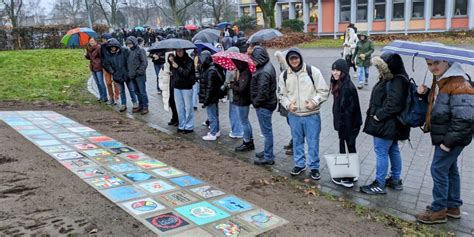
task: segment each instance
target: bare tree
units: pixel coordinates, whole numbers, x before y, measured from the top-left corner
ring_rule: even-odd
[[[206,0],[205,3],[209,6],[211,7],[213,15],[214,18],[216,23],[221,22],[225,13],[227,8],[229,8],[231,4],[231,0]]]
[[[190,16],[196,20],[198,25],[203,25],[203,22],[204,18],[211,18],[212,16],[212,12],[211,8],[206,2],[202,1],[198,1],[193,5],[189,7],[188,12],[189,16]]]
[[[165,0],[166,4],[164,7],[163,0],[159,0],[157,1],[155,0],[154,5],[161,10],[161,13],[171,20],[173,20],[176,26],[181,26],[186,21],[188,8],[198,1],[196,0]]]
[[[142,25],[147,24],[156,9],[157,8],[152,5],[154,5],[153,0],[131,0],[130,5],[131,5],[130,10],[132,11],[131,13],[133,17],[134,18],[138,20],[138,25]]]
[[[117,23],[117,18],[119,10],[119,4],[122,4],[127,5],[126,2],[123,2],[119,0],[94,0],[94,3],[99,7],[103,14],[105,19],[106,19],[108,25],[111,26],[116,27],[118,22]]]
[[[28,0],[28,1],[27,5],[32,17],[33,17],[34,24],[37,25],[41,23],[41,17],[44,16],[45,8],[41,6],[41,0]]]
[[[54,7],[54,9],[62,18],[63,19],[70,19],[72,20],[71,24],[77,24],[81,22],[82,22],[81,16],[84,11],[84,9],[83,0],[58,0],[58,1]]]
[[[1,2],[4,7],[11,22],[13,28],[15,28],[19,26],[20,24],[19,20],[19,16],[21,13],[23,5],[23,0],[1,0]]]
[[[255,1],[262,11],[264,22],[265,29],[266,28],[274,28],[275,26],[275,22],[274,11],[277,0],[255,0]]]

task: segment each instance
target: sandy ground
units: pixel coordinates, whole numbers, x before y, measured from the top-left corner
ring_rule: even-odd
[[[67,106],[39,103],[0,102],[0,110],[53,110],[71,118],[104,134],[110,136],[180,169],[260,206],[290,221],[290,223],[266,233],[261,236],[396,236],[401,234],[398,230],[356,215],[353,211],[341,207],[340,203],[306,194],[286,179],[273,179],[271,171],[199,146],[179,137],[168,135],[155,130],[137,121],[129,119],[115,112],[97,105],[83,106]],[[0,235],[45,234],[54,236],[61,235],[136,236],[152,236],[152,232],[80,179],[4,123],[0,122]]]

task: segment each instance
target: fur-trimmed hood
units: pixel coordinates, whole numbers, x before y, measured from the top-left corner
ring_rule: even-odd
[[[399,54],[387,53],[385,53],[380,56],[373,57],[371,61],[374,66],[378,69],[379,74],[379,78],[382,80],[389,80],[393,79],[395,75],[403,75],[408,78],[408,74],[406,72],[403,61]]]

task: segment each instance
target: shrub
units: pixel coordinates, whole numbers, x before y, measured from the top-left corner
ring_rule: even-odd
[[[302,32],[304,29],[304,22],[300,20],[292,19],[288,20],[284,20],[282,24],[282,27],[291,29],[293,31],[298,32]]]
[[[256,18],[249,15],[242,15],[236,22],[236,23],[239,27],[239,29],[243,31],[247,30],[251,30],[255,28],[257,24],[257,22]]]

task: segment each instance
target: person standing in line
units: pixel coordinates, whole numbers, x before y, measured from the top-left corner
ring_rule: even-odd
[[[111,105],[116,105],[119,99],[120,92],[119,91],[117,83],[115,83],[112,79],[111,73],[107,71],[106,67],[104,66],[106,61],[109,60],[110,56],[111,56],[108,50],[107,49],[107,41],[113,37],[109,33],[104,33],[101,37],[103,42],[101,45],[101,60],[103,68],[103,73],[108,94],[108,104]]]
[[[162,94],[162,90],[160,89],[159,76],[161,70],[162,70],[165,63],[165,50],[160,50],[154,50],[150,55],[151,58],[154,65],[155,72],[157,77],[157,94],[160,95]]]
[[[94,38],[91,37],[89,40],[86,51],[84,55],[86,59],[90,61],[89,67],[91,71],[92,75],[97,86],[99,92],[99,96],[98,101],[103,102],[107,102],[107,94],[104,82],[102,69],[103,70],[101,59],[101,47]]]
[[[218,106],[220,91],[222,85],[224,80],[223,77],[213,63],[210,51],[204,50],[206,51],[201,52],[200,58],[202,70],[201,73],[200,81],[199,102],[203,104],[206,109],[210,125],[209,124],[210,130],[206,136],[202,137],[203,140],[208,141],[214,141],[220,136],[219,117],[219,111]]]
[[[461,199],[461,181],[458,166],[458,159],[463,149],[471,143],[474,130],[474,87],[468,81],[467,75],[458,63],[452,63],[440,60],[425,59],[429,70],[433,75],[433,83],[430,91],[425,85],[418,86],[418,93],[423,97],[428,100],[428,111],[424,131],[430,132],[432,143],[435,147],[434,151],[433,160],[431,164],[431,175],[433,179],[433,202],[427,207],[425,211],[416,215],[417,221],[426,224],[431,224],[446,223],[448,218],[461,219],[461,212],[460,208],[464,202]]]
[[[148,65],[148,62],[145,50],[140,46],[137,38],[132,36],[127,38],[126,44],[130,51],[129,56],[127,60],[127,66],[129,79],[134,83],[135,91],[139,102],[137,107],[134,106],[133,113],[141,112],[142,116],[148,113],[148,98],[146,90],[146,69]]]
[[[127,60],[129,56],[129,50],[127,47],[123,47],[121,43],[113,38],[108,41],[107,45],[107,49],[111,55],[109,59],[105,63],[106,68],[112,75],[113,80],[118,84],[119,89],[120,93],[121,105],[119,109],[120,112],[123,112],[127,110],[127,103],[126,98],[125,85],[127,86],[131,100],[134,105],[137,105],[137,101],[136,94],[134,90],[134,86],[128,76],[127,65]]]
[[[364,128],[364,132],[373,136],[374,149],[376,158],[376,175],[375,179],[371,184],[360,187],[360,191],[366,194],[373,195],[381,195],[386,194],[386,186],[398,190],[403,190],[401,177],[402,167],[402,160],[398,142],[409,139],[410,131],[410,127],[401,123],[397,117],[400,115],[405,108],[409,87],[408,74],[406,73],[402,58],[398,54],[388,53],[384,53],[379,57],[375,57],[372,61],[379,72],[379,80],[373,88],[371,95]],[[386,178],[389,166],[389,161],[391,168],[390,177]]]
[[[356,74],[353,76],[357,76],[357,70],[357,69],[354,63],[352,63],[352,57],[355,52],[355,49],[358,41],[358,37],[353,28],[349,27],[348,27],[344,36],[344,40],[343,47],[344,47],[343,54],[343,59],[345,59],[348,66],[353,68],[353,69]]]
[[[334,101],[332,110],[333,116],[333,121],[334,129],[338,132],[339,142],[339,150],[340,154],[351,153],[356,153],[356,140],[362,124],[362,118],[358,94],[355,86],[352,82],[350,76],[349,68],[346,61],[343,59],[338,59],[332,64],[331,88],[331,92],[334,97]],[[359,177],[347,177],[343,178],[332,178],[332,181],[336,184],[349,188],[354,187],[354,179]],[[348,150],[345,149],[347,145]]]
[[[198,95],[200,90],[200,83],[201,71],[201,67],[200,58],[197,50],[194,50],[193,53],[193,59],[195,71],[195,77],[196,83],[194,84],[192,89],[193,93],[192,97],[193,109],[196,110],[198,109],[199,97]]]
[[[276,79],[276,72],[271,62],[267,51],[262,47],[258,46],[253,49],[251,57],[256,65],[256,70],[251,79],[250,93],[252,104],[256,111],[261,131],[264,137],[264,151],[256,154],[257,160],[253,161],[255,165],[274,165],[273,139],[272,118],[273,111],[276,109],[278,103],[276,93],[277,84]]]
[[[235,71],[226,71],[225,74],[225,81],[223,87],[220,89],[224,91],[227,90],[227,95],[229,102],[229,111],[230,131],[229,136],[230,138],[239,139],[243,138],[243,129],[241,124],[239,120],[238,113],[237,104],[236,106],[233,102],[233,91],[231,87],[231,85],[235,80],[237,74],[237,70],[233,70]],[[240,52],[238,48],[236,47],[231,47],[226,51],[239,53]]]
[[[304,63],[300,50],[296,47],[288,50],[286,57],[289,68],[280,75],[279,82],[279,90],[282,106],[288,110],[288,114],[293,142],[293,151],[294,167],[290,173],[293,176],[299,175],[306,170],[308,165],[310,170],[310,177],[315,180],[320,180],[320,175],[319,140],[321,128],[320,109],[321,104],[328,99],[329,89],[319,69]],[[308,148],[308,160],[305,156],[305,138]]]
[[[169,60],[170,60],[172,74],[174,86],[174,97],[176,105],[179,121],[178,132],[186,134],[194,132],[194,114],[192,98],[192,89],[195,82],[195,69],[193,60],[189,56],[183,49],[176,49],[176,56],[170,56]]]
[[[352,64],[357,64],[358,76],[358,80],[359,82],[358,89],[362,89],[364,85],[368,85],[369,70],[371,63],[371,56],[374,51],[373,43],[368,37],[367,33],[362,32],[358,34],[359,40],[356,45],[356,47],[352,56]]]

